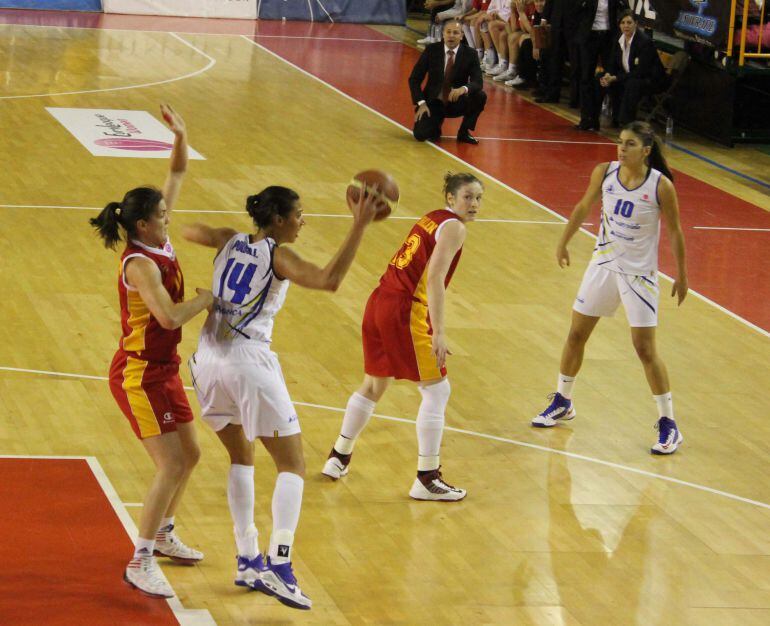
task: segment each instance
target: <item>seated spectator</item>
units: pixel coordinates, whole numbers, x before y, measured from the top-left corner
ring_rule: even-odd
[[[508,69],[494,76],[494,81],[501,82],[506,82],[515,80],[518,75],[517,65],[519,56],[521,42],[530,36],[531,29],[530,18],[536,11],[534,0],[511,0],[510,4],[512,11],[510,22],[511,27],[508,36],[507,44],[508,56]]]
[[[600,77],[598,81],[600,87],[609,91],[612,110],[613,127],[622,127],[636,120],[637,105],[646,96],[659,92],[665,88],[665,72],[653,42],[645,33],[637,28],[636,15],[629,9],[620,14],[619,23],[621,34],[613,49],[605,74]],[[597,103],[595,107],[595,117],[591,122],[594,128],[599,128],[598,114],[600,107]],[[603,91],[596,89],[592,95],[599,104],[603,96]]]
[[[513,31],[510,22],[512,13],[511,8],[511,0],[492,0],[487,12],[490,17],[488,22],[489,34],[497,53],[498,63],[492,67],[488,67],[485,71],[488,75],[495,76],[500,73],[505,72],[508,68],[508,59],[507,42],[508,34]]]
[[[476,50],[480,60],[483,58],[485,49],[483,40],[477,23],[483,13],[485,14],[489,5],[492,0],[474,0],[471,9],[462,19],[463,23],[463,30],[467,44],[471,47]]]
[[[424,38],[417,40],[416,44],[425,45],[439,41],[440,41],[441,35],[440,28],[437,28],[437,24],[436,17],[438,13],[454,3],[454,0],[425,0],[424,8],[430,11],[430,21],[427,34]]]
[[[442,25],[448,20],[453,19],[460,19],[471,10],[472,0],[455,0],[451,8],[437,12],[433,16],[433,24],[434,32],[430,44],[441,40]],[[423,39],[417,43],[427,43]]]
[[[534,12],[527,11],[519,14],[518,20],[524,34],[519,38],[518,43],[519,52],[517,61],[515,61],[517,73],[515,77],[505,81],[505,85],[521,90],[527,89],[536,84],[541,58],[541,50],[535,46],[535,40],[533,36],[534,28],[541,25],[542,15],[546,0],[533,0]]]
[[[409,86],[415,109],[414,137],[419,141],[440,139],[442,123],[446,117],[463,117],[457,136],[458,142],[476,145],[479,141],[469,133],[475,129],[476,122],[486,103],[486,95],[482,89],[483,83],[478,57],[474,50],[462,44],[463,33],[461,20],[449,20],[444,24],[443,35],[444,41],[428,45],[416,63],[409,77]]]

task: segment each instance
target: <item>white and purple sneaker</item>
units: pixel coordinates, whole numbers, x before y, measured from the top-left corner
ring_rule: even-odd
[[[667,455],[672,454],[677,450],[679,445],[683,442],[683,437],[674,420],[667,417],[661,417],[654,427],[659,431],[658,441],[651,447],[651,453],[658,455]]]
[[[311,609],[312,602],[301,590],[293,573],[291,562],[279,564],[273,564],[268,556],[266,569],[261,574],[261,581],[280,602],[289,607],[305,610]]]
[[[531,425],[535,427],[544,428],[552,427],[556,425],[558,421],[564,421],[571,420],[577,415],[571,400],[564,397],[557,392],[548,396],[552,401],[550,405],[542,412],[532,420]]]
[[[254,559],[239,555],[237,557],[237,571],[234,584],[238,586],[244,586],[266,594],[272,596],[273,592],[263,583],[261,579],[262,573],[267,570],[262,554],[258,554]]]

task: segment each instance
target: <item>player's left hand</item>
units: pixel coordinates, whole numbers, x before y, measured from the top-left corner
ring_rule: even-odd
[[[161,114],[164,121],[171,131],[178,136],[182,135],[186,132],[186,128],[183,118],[168,104],[161,104]]]
[[[672,286],[671,296],[677,295],[678,300],[677,305],[679,306],[684,300],[688,292],[688,285],[687,278],[679,278],[675,280]]]
[[[466,94],[466,90],[465,87],[458,87],[460,88],[455,88],[450,91],[448,95],[448,99],[450,102],[454,102],[458,101],[460,97]]]
[[[432,353],[435,357],[438,368],[441,369],[445,364],[447,355],[451,355],[452,353],[449,349],[445,338],[443,334],[433,334],[432,339]]]

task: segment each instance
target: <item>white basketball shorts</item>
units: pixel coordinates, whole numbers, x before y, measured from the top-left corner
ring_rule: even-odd
[[[200,349],[188,360],[195,390],[202,410],[202,419],[217,432],[229,424],[240,424],[247,439],[252,442],[258,437],[280,437],[293,435],[300,432],[298,417],[290,398],[276,354],[267,348],[257,345],[238,345],[229,347],[226,353],[216,352]]]
[[[607,270],[595,264],[589,264],[586,270],[573,307],[575,311],[584,315],[599,317],[612,317],[622,301],[630,327],[657,327],[657,318],[659,291],[656,274],[649,276],[635,276]]]

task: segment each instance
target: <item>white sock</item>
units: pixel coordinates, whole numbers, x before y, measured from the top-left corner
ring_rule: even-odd
[[[304,484],[303,478],[296,474],[288,472],[280,472],[277,477],[272,502],[273,530],[270,541],[269,554],[271,562],[278,564],[289,562],[291,558],[291,550],[296,529],[299,520]]]
[[[135,550],[133,558],[138,558],[143,557],[152,556],[154,551],[155,541],[154,539],[146,539],[138,536],[135,546]]]
[[[340,436],[334,446],[337,452],[341,454],[351,454],[357,438],[364,429],[370,419],[376,405],[377,404],[355,391],[349,398],[341,427]]]
[[[508,62],[507,58],[501,57],[499,57],[499,65],[503,66],[503,67],[507,68],[508,64]]]
[[[227,495],[230,512],[233,520],[236,539],[245,536],[247,532],[254,524],[254,467],[250,465],[231,464],[228,477]]]
[[[174,516],[170,516],[162,519],[158,530],[156,534],[156,541],[164,538],[164,534],[173,530],[174,522]]]
[[[445,420],[445,410],[451,393],[451,389],[448,379],[444,378],[441,382],[432,385],[418,387],[423,398],[418,411],[416,426],[418,445],[418,468],[422,471],[434,469],[438,469],[438,461]]]
[[[570,400],[572,396],[572,391],[573,387],[576,377],[571,377],[560,373],[558,378],[557,385],[557,392],[565,398]]]
[[[249,559],[254,559],[260,553],[258,540],[259,536],[258,530],[253,524],[243,532],[239,534],[237,530],[234,528],[235,539],[237,547],[237,552],[239,556],[247,557]]]
[[[670,392],[660,395],[652,395],[657,405],[659,417],[667,417],[672,420],[675,420],[674,415],[672,393]]]

